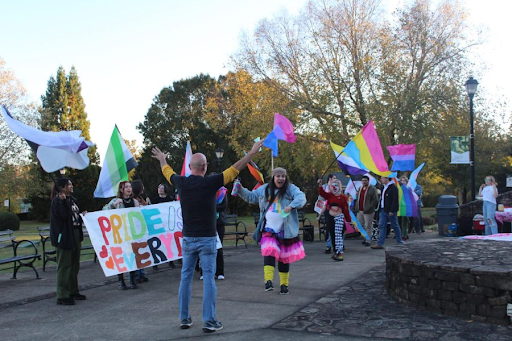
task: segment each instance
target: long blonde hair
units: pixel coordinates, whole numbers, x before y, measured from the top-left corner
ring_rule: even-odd
[[[495,179],[492,175],[489,175],[485,177],[487,178],[485,179],[489,178],[493,184],[496,184],[494,185],[498,186],[498,184]]]

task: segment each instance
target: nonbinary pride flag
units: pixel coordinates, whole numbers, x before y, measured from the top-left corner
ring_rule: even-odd
[[[415,166],[415,158],[416,144],[399,144],[397,145],[387,146],[390,156],[393,160],[391,171],[410,171],[414,170]]]
[[[119,183],[122,181],[129,181],[128,173],[138,165],[130,151],[127,147],[117,127],[115,125],[107,150],[99,178],[97,186],[94,192],[94,198],[107,198],[115,196],[118,190]]]

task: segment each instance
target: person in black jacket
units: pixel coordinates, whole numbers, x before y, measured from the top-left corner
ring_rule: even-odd
[[[398,224],[397,214],[399,207],[399,196],[398,189],[392,181],[391,183],[391,178],[382,176],[381,181],[384,186],[381,197],[381,210],[379,216],[379,238],[377,244],[371,247],[373,249],[382,249],[385,242],[387,229],[387,224],[389,221],[395,232],[395,237],[398,244],[405,244],[402,240],[400,227]]]
[[[79,213],[79,209],[76,203],[76,199],[71,196],[73,192],[73,184],[68,178],[59,178],[55,183],[52,193],[52,200],[50,216],[50,236],[51,242],[56,250],[57,272],[57,305],[74,305],[76,300],[85,300],[87,296],[79,294],[78,283],[78,275],[80,263],[81,243],[83,240],[82,221]]]

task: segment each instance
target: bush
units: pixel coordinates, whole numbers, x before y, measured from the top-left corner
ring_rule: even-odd
[[[0,231],[11,230],[15,231],[19,230],[20,226],[20,221],[19,217],[15,214],[11,212],[0,212]]]
[[[424,226],[427,226],[437,224],[437,216],[435,215],[428,217],[423,217],[423,222]]]

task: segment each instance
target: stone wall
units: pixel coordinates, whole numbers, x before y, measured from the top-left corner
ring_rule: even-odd
[[[409,243],[404,246],[391,247],[386,249],[386,290],[388,294],[400,302],[419,309],[441,312],[446,315],[496,324],[506,325],[510,324],[510,320],[506,313],[508,303],[512,303],[512,259],[509,242],[465,240],[450,240],[416,243]]]

